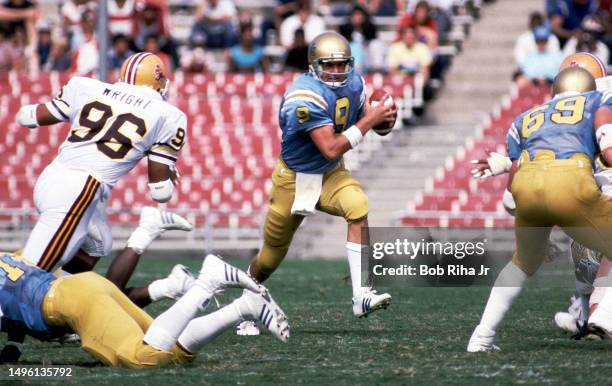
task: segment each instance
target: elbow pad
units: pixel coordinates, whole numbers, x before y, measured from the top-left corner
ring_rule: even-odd
[[[25,105],[20,108],[16,115],[16,120],[19,125],[32,129],[39,127],[36,116],[36,110],[38,105]]]
[[[155,201],[160,203],[164,203],[170,200],[172,196],[174,188],[173,182],[169,179],[164,181],[153,183],[148,184],[150,191],[151,198]]]

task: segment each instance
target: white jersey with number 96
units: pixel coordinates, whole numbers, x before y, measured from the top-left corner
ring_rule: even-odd
[[[54,99],[46,104],[48,110],[58,119],[71,122],[71,130],[69,136],[61,146],[55,161],[68,166],[85,170],[98,180],[112,187],[121,177],[127,173],[146,155],[152,160],[172,167],[177,159],[178,153],[186,141],[186,115],[177,108],[164,101],[159,93],[149,87],[132,85],[120,82],[112,84],[106,83],[90,78],[74,77],[65,85]]]

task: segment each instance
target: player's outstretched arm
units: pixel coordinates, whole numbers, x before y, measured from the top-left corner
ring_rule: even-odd
[[[32,105],[28,105],[22,106],[16,115],[16,122],[22,126],[33,129],[42,126],[51,125],[62,122],[62,120],[57,119],[48,109],[45,104],[36,104]]]
[[[385,122],[394,122],[397,110],[394,106],[386,106],[381,102],[378,106],[366,108],[366,113],[356,124],[350,127],[341,134],[336,134],[332,125],[327,125],[316,128],[309,132],[311,138],[326,159],[332,161],[336,160],[349,150],[356,147],[362,140],[364,135],[373,127]],[[387,98],[383,96],[382,100]]]
[[[499,153],[486,150],[487,158],[472,160],[471,162],[475,164],[475,168],[471,170],[471,173],[474,178],[478,178],[483,180],[491,176],[494,176],[509,172],[512,162],[509,157]]]

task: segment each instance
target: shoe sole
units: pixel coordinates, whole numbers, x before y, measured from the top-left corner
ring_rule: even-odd
[[[392,298],[389,298],[382,301],[368,310],[367,312],[363,314],[358,316],[358,318],[366,318],[369,314],[381,309],[388,309],[386,308],[390,305],[391,299]]]

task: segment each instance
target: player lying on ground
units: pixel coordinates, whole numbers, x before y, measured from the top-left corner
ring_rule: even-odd
[[[387,122],[394,122],[397,110],[382,103],[375,107],[368,106],[363,78],[354,71],[354,61],[349,44],[345,38],[334,32],[326,32],[316,37],[309,45],[308,56],[310,71],[296,79],[285,93],[280,107],[279,120],[282,133],[281,154],[272,177],[272,188],[269,209],[265,221],[263,247],[250,263],[249,271],[252,277],[259,282],[265,281],[279,266],[287,253],[294,235],[305,216],[314,214],[316,209],[335,216],[343,217],[347,223],[347,238],[346,249],[352,285],[354,315],[360,317],[388,305],[392,296],[388,294],[378,294],[370,288],[361,284],[361,252],[368,249],[369,239],[367,230],[368,200],[360,184],[345,167],[342,158],[344,153],[357,147],[367,132],[376,125]]]
[[[0,255],[0,312],[2,316],[0,328],[8,321],[13,324],[21,324],[28,334],[42,340],[58,337],[71,330],[80,335],[83,349],[106,365],[139,368],[153,367],[190,362],[201,348],[221,333],[244,319],[256,319],[281,341],[289,339],[289,326],[283,312],[273,299],[266,288],[254,282],[247,274],[212,255],[206,256],[199,275],[187,292],[166,311],[153,320],[147,313],[133,303],[113,283],[93,272],[58,277],[28,263],[14,255],[4,253]],[[212,296],[227,287],[245,288],[243,295],[230,304],[208,315],[196,317],[198,310],[206,308]]]
[[[140,223],[128,239],[126,248],[113,260],[106,274],[107,278],[129,297],[131,301],[141,307],[164,298],[177,299],[189,289],[193,283],[194,278],[187,268],[181,264],[175,266],[168,277],[156,280],[144,287],[135,287],[125,288],[142,254],[157,237],[167,230],[177,230],[190,231],[193,227],[187,220],[174,213],[151,207],[144,207],[141,211]],[[101,235],[106,234],[105,228],[109,225],[92,221],[89,225],[89,234],[79,253],[65,266],[55,272],[56,276],[80,273],[92,270],[102,255],[99,254],[105,242]],[[23,351],[23,344],[26,332],[17,325],[5,323],[4,327],[8,335],[7,341],[0,354],[0,363],[14,363],[18,361]],[[64,336],[59,341],[72,341],[79,339],[71,334]]]
[[[610,164],[612,155],[612,95],[595,91],[595,80],[589,72],[579,67],[564,69],[557,75],[553,84],[553,99],[522,114],[517,118],[508,131],[508,143],[509,155],[513,163],[507,187],[516,202],[516,215],[515,228],[517,248],[512,260],[500,273],[492,289],[480,322],[472,334],[467,348],[468,352],[487,351],[499,349],[493,344],[497,328],[507,312],[520,293],[526,279],[535,273],[546,257],[548,245],[541,241],[548,240],[553,226],[558,225],[575,240],[588,247],[612,256],[612,204],[599,190],[593,176],[593,165],[596,155],[600,150],[604,160]],[[600,305],[589,320],[589,325],[605,328]]]
[[[595,310],[605,291],[605,286],[600,285],[607,276],[612,266],[607,260],[602,261],[601,253],[589,249],[572,240],[571,247],[571,256],[575,265],[576,287],[575,293],[570,300],[570,305],[567,312],[557,312],[554,317],[555,324],[561,329],[576,334],[581,328],[586,326],[586,322],[590,313]],[[582,52],[567,56],[560,66],[559,71],[567,68],[578,67],[585,69],[595,78],[596,89],[603,92],[612,90],[612,76],[606,76],[606,67],[602,61],[590,53]],[[509,172],[512,162],[509,158],[501,154],[493,152],[488,152],[488,158],[473,161],[477,166],[472,172],[475,178],[483,179]],[[608,197],[612,197],[612,169],[605,164],[601,157],[597,157],[594,167],[594,173],[595,179],[602,193]],[[505,207],[512,213],[516,207],[511,194],[505,190],[503,199]]]

